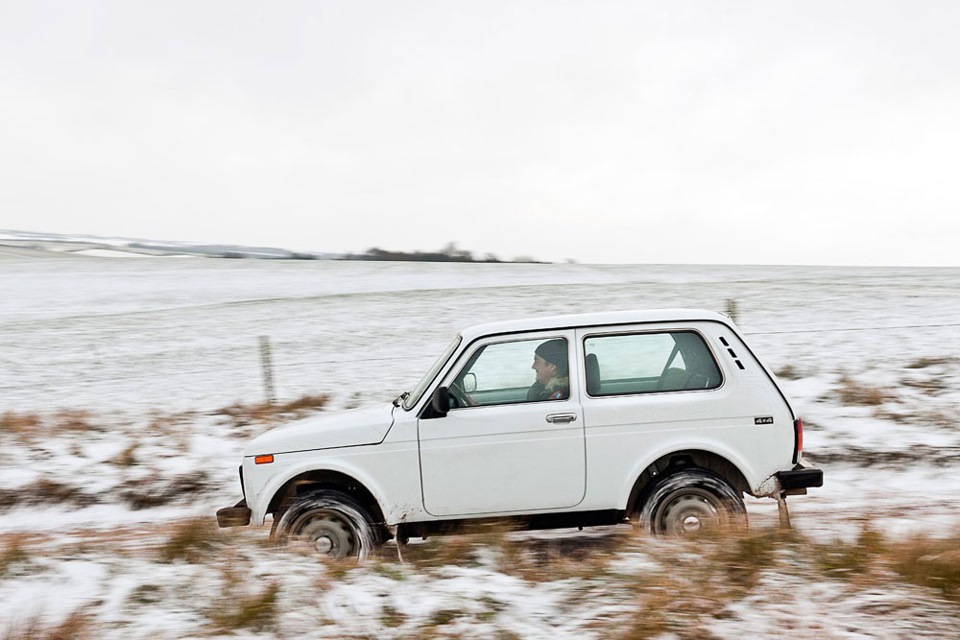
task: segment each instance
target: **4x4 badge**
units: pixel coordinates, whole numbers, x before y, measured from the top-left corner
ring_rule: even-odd
[[[755,425],[773,424],[774,420],[772,416],[765,416],[761,417],[755,417]]]

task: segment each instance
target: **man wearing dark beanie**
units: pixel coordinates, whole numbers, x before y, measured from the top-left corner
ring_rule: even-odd
[[[528,401],[566,399],[569,395],[568,361],[566,339],[553,339],[541,343],[535,350],[534,362],[532,367],[536,372],[536,380],[529,390],[527,396]]]

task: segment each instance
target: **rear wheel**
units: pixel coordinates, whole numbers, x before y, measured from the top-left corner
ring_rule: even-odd
[[[333,560],[364,559],[380,542],[376,529],[368,512],[347,494],[333,490],[318,490],[297,498],[275,521],[271,533],[271,538],[279,544],[309,550],[322,557]]]
[[[747,515],[741,494],[722,478],[701,469],[690,469],[676,472],[660,480],[649,493],[638,515],[638,519],[643,530],[657,535],[678,536],[694,535],[702,531],[723,528],[742,528],[747,526]]]

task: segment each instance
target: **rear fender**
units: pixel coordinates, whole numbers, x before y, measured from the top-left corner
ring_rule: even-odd
[[[635,491],[637,484],[644,472],[649,470],[654,477],[662,473],[667,469],[653,467],[654,463],[675,454],[700,451],[721,458],[737,469],[747,483],[750,493],[754,493],[761,482],[754,471],[744,458],[733,450],[716,441],[703,440],[699,442],[684,441],[682,448],[677,442],[670,446],[666,446],[640,459],[625,479],[619,495],[618,502],[619,508],[626,509],[630,507],[631,499],[635,500],[637,496]],[[737,485],[731,478],[727,480],[732,484]]]

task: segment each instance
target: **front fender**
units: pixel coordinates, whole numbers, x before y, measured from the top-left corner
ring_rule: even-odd
[[[381,507],[385,504],[383,491],[376,481],[359,466],[342,459],[318,460],[314,457],[308,459],[304,453],[276,454],[274,464],[284,464],[283,470],[278,472],[275,468],[271,470],[269,477],[265,478],[261,487],[254,492],[256,496],[251,500],[248,495],[248,504],[251,509],[251,523],[263,525],[267,511],[273,498],[282,487],[295,478],[306,473],[316,471],[328,471],[341,473],[352,478],[367,489]],[[254,465],[252,458],[245,458],[245,476],[259,475],[260,467],[269,465]],[[295,459],[305,457],[301,460]]]

